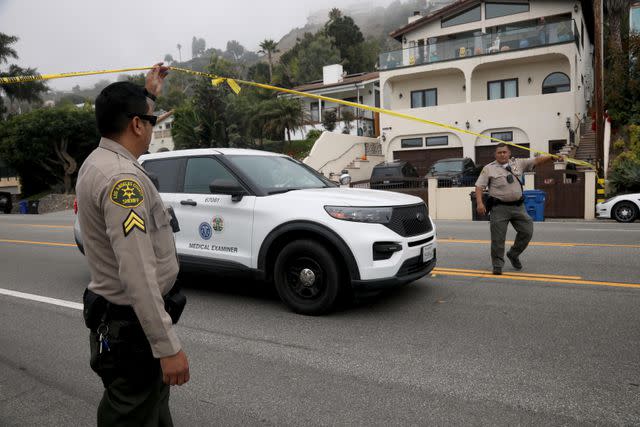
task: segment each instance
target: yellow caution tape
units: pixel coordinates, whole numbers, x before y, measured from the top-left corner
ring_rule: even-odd
[[[537,150],[493,137],[441,123],[394,111],[343,100],[260,83],[223,77],[203,72],[176,67],[167,67],[171,70],[208,78],[215,87],[226,82],[234,93],[239,94],[241,89],[238,83],[278,92],[286,93],[302,97],[317,99],[392,116],[435,126],[493,141],[520,148],[537,154],[549,156],[560,159],[560,156]],[[151,69],[154,67],[138,67],[109,70],[91,71],[23,76],[1,77],[0,84],[11,84],[91,75],[128,72],[133,71],[142,71]],[[595,166],[585,161],[565,157],[564,160],[575,165],[585,166],[595,170]]]

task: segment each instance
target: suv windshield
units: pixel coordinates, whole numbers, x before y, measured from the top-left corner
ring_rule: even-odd
[[[277,193],[291,190],[315,188],[324,188],[333,186],[333,184],[313,170],[298,162],[290,158],[278,156],[240,155],[229,155],[225,157],[239,170],[253,181],[258,186],[264,191],[268,193]]]
[[[432,167],[432,172],[438,173],[451,172],[461,172],[463,169],[463,165],[462,161],[449,161],[447,162],[439,162],[435,163]]]
[[[387,176],[391,177],[402,176],[402,173],[399,166],[391,166],[389,167],[382,167],[374,168],[372,176]]]

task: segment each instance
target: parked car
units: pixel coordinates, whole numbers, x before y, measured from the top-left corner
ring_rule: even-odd
[[[625,194],[616,196],[608,199],[604,202],[596,205],[596,214],[598,218],[611,218],[623,223],[629,223],[633,222],[640,217],[640,193],[635,193],[631,194]]]
[[[181,268],[213,271],[217,273],[249,273],[252,277],[273,281],[282,300],[294,311],[307,314],[318,314],[329,311],[343,291],[378,291],[414,281],[428,274],[436,264],[436,248],[435,227],[428,214],[427,206],[420,198],[400,193],[339,187],[311,168],[287,156],[263,151],[236,149],[201,149],[155,153],[140,157],[141,165],[157,179],[157,186],[166,208],[173,207],[181,230],[174,235]],[[81,230],[76,220],[74,232],[79,249],[83,250]]]
[[[408,161],[397,160],[392,162],[383,162],[374,166],[370,179],[370,188],[375,189],[381,189],[405,186],[420,186],[422,183],[415,179],[419,177],[419,175],[415,167]],[[405,180],[402,178],[415,178],[413,179]]]
[[[476,167],[472,159],[468,158],[450,158],[437,161],[431,167],[429,172],[426,176],[426,178],[434,177],[438,178],[438,185],[444,187],[460,187],[473,186],[479,175],[481,168]]]

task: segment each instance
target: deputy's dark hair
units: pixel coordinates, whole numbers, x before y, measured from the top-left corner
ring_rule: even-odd
[[[505,148],[505,147],[510,150],[510,148],[508,144],[502,143],[498,143],[496,146],[496,151],[501,148]]]
[[[131,119],[126,115],[129,113],[148,114],[148,106],[144,90],[144,88],[130,82],[116,82],[103,89],[96,99],[95,106],[95,112],[98,129],[102,137],[112,137],[120,135],[126,128]]]

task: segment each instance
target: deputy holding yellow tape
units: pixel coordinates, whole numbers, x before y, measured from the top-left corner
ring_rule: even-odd
[[[211,79],[212,84],[217,86],[226,82],[232,91],[239,95],[241,89],[238,83],[264,89],[279,92],[340,104],[374,112],[380,113],[435,126],[493,141],[520,148],[528,151],[566,161],[573,164],[588,167],[595,170],[595,166],[587,162],[576,159],[554,155],[543,151],[536,150],[486,135],[445,124],[382,108],[369,106],[357,103],[329,97],[317,95],[255,82],[228,78],[202,72],[176,67],[167,67],[167,69]],[[127,68],[107,70],[75,72],[24,76],[0,77],[0,84],[12,84],[84,76],[149,70],[153,67],[136,67],[134,68]]]

